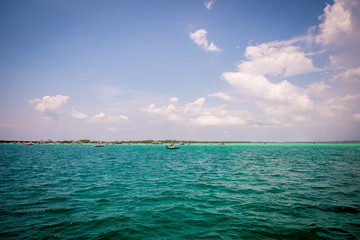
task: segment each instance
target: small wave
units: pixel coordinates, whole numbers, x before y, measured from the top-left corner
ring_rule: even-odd
[[[62,196],[58,197],[50,197],[43,200],[43,201],[47,203],[54,202],[59,202],[66,201],[70,198],[67,196]]]
[[[7,171],[1,184],[0,197],[3,202],[0,212],[3,224],[0,228],[0,237],[12,239],[52,239],[56,238],[71,239],[355,239],[360,237],[358,218],[360,213],[358,182],[359,171],[358,154],[350,155],[335,146],[322,149],[320,145],[314,150],[302,146],[288,147],[284,150],[278,146],[228,146],[220,148],[212,148],[192,146],[181,152],[159,151],[159,147],[124,146],[108,148],[99,155],[93,154],[93,149],[76,146],[43,147],[44,154],[39,154],[34,157],[37,163],[42,162],[36,168],[26,167],[29,163],[27,153],[23,155],[23,161],[17,160],[22,164],[18,169],[11,157],[3,161],[13,165],[11,172],[3,166],[1,170]],[[334,158],[329,152],[338,152],[343,158]]]
[[[101,203],[112,202],[108,199],[105,199],[104,198],[96,200],[97,203]]]
[[[322,205],[310,204],[298,204],[292,208],[298,210],[315,209],[320,210],[326,212],[341,213],[358,214],[360,211],[359,212],[359,207],[345,206],[333,206],[331,207]]]
[[[359,212],[360,211],[356,208],[348,206],[335,206],[330,208],[326,208],[323,210],[332,212],[337,213],[343,213],[358,214]]]
[[[298,229],[286,228],[282,228],[274,227],[271,229],[263,228],[265,227],[257,228],[251,232],[251,238],[266,239],[358,239],[354,235],[347,231],[339,228],[329,228],[314,226],[305,227]]]
[[[55,214],[64,213],[70,212],[76,209],[72,208],[49,208],[51,209],[47,209],[43,210],[44,211],[42,212]]]
[[[75,209],[73,208],[49,208],[45,209],[37,209],[25,211],[17,211],[12,213],[12,214],[17,215],[27,215],[43,213],[58,214],[64,213],[71,212]]]

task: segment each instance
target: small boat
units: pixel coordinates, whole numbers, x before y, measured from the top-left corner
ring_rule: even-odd
[[[166,146],[166,149],[178,149],[181,147],[175,147],[173,143],[172,145],[168,146]]]
[[[101,144],[98,144],[94,145],[94,147],[103,147],[105,146]]]

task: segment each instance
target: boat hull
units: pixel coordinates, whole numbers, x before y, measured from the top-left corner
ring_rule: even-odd
[[[166,149],[179,149],[180,147],[169,146],[171,147],[166,146]]]

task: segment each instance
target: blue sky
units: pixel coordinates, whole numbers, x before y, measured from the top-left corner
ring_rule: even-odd
[[[354,0],[318,1],[309,0],[299,1],[270,0],[266,1],[215,0],[161,1],[16,1],[0,1],[0,138],[33,140],[48,139],[59,140],[74,139],[111,140],[166,139],[207,140],[295,141],[360,140],[360,78],[359,17],[360,3]]]

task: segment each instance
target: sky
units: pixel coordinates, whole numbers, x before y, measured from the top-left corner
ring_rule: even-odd
[[[114,141],[155,139],[238,141],[343,141],[360,140],[360,2],[356,0],[315,1],[311,0],[293,1],[277,0],[202,0],[167,1],[121,0],[80,0],[74,1],[62,0],[0,1],[0,140],[75,140],[82,139]]]

